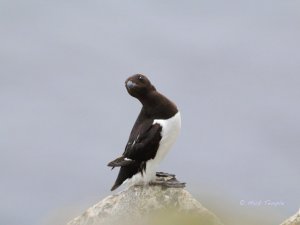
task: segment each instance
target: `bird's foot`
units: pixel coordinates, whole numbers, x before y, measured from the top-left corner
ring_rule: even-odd
[[[150,182],[149,185],[159,185],[165,188],[184,188],[186,183],[180,182],[176,179],[174,174],[172,174],[161,172],[157,172],[156,175],[156,179]]]
[[[175,179],[175,175],[173,174],[171,174],[163,172],[156,172],[156,176],[159,177],[174,177]]]
[[[151,185],[155,186],[159,186],[158,185],[163,187],[166,188],[183,188],[185,187],[185,183],[179,182],[179,181],[175,179],[176,180],[156,180],[149,183],[150,187]]]

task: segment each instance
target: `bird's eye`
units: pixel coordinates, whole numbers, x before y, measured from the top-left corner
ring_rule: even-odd
[[[141,75],[137,78],[141,81],[143,80],[143,77]]]

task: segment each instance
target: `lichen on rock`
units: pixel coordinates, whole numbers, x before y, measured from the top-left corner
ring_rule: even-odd
[[[69,222],[67,225],[88,225],[117,224],[146,225],[155,224],[174,225],[179,224],[196,225],[223,225],[216,216],[201,205],[189,192],[182,188],[165,188],[159,185],[151,186],[133,186],[121,192],[107,197],[87,210],[81,215]]]

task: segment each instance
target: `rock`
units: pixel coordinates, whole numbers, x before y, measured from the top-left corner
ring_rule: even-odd
[[[151,185],[149,186],[133,186],[121,192],[107,197],[87,210],[80,216],[69,222],[68,225],[86,225],[119,224],[142,225],[146,224],[149,225],[153,224],[157,225],[161,224],[165,225],[170,224],[174,225],[178,224],[199,225],[223,225],[216,216],[201,205],[189,192],[182,188],[168,188],[158,185]]]
[[[296,214],[285,221],[280,225],[300,225],[300,208],[299,210]]]

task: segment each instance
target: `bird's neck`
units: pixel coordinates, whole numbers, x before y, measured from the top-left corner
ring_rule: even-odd
[[[163,103],[162,102],[162,101],[165,97],[163,95],[156,91],[154,91],[146,95],[139,99],[143,106],[146,110],[149,109],[153,108]]]
[[[168,99],[163,95],[156,91],[140,99],[140,100],[143,106],[142,110],[142,114],[146,116],[147,117],[165,118],[169,118],[176,114],[177,110],[178,112],[176,105]]]

